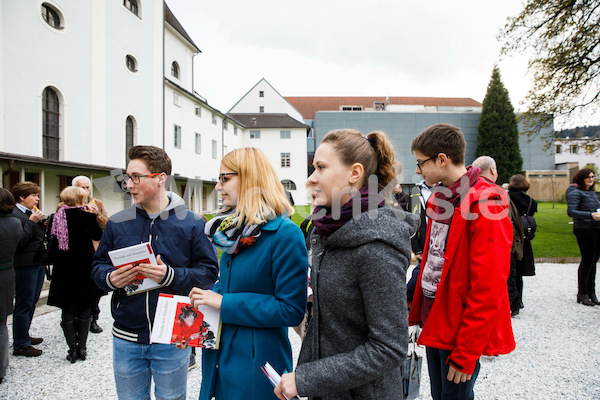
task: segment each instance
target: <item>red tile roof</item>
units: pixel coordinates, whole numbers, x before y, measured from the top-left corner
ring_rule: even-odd
[[[317,111],[339,111],[341,106],[362,106],[363,110],[373,108],[374,102],[379,102],[391,105],[420,105],[428,107],[482,107],[482,104],[470,98],[453,98],[431,97],[392,97],[381,96],[377,97],[284,97],[288,102],[300,112],[305,119],[314,119],[314,116]]]

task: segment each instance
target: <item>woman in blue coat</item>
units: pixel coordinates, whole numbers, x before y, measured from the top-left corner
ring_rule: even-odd
[[[220,265],[220,278],[212,291],[195,288],[190,292],[191,303],[196,306],[205,304],[221,311],[222,325],[219,350],[203,350],[200,400],[209,400],[214,396],[216,400],[247,399],[276,399],[271,384],[260,368],[268,362],[280,373],[292,370],[292,353],[288,335],[288,327],[297,325],[302,321],[306,307],[308,259],[302,232],[288,217],[294,212],[274,169],[262,151],[254,148],[242,148],[230,152],[223,158],[216,190],[220,192],[225,208],[207,223],[205,231],[214,244],[223,250]]]

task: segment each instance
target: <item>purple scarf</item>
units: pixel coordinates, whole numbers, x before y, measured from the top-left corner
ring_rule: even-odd
[[[322,206],[317,206],[314,210],[312,215],[313,221],[317,234],[324,239],[328,237],[340,228],[353,217],[353,201],[360,199],[361,213],[365,212],[371,209],[383,207],[385,204],[385,200],[382,195],[376,192],[369,192],[368,187],[363,185],[358,193],[341,207],[339,218],[333,217],[331,208],[327,208]],[[325,215],[318,217],[324,212],[320,210],[325,210]]]
[[[83,206],[64,206],[58,211],[57,211],[52,220],[51,235],[54,235],[57,239],[58,243],[58,247],[60,250],[67,251],[69,250],[69,240],[67,222],[65,210],[67,209],[78,208],[84,210],[85,207]]]

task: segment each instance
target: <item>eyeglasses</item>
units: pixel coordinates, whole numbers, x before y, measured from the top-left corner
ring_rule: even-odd
[[[222,185],[223,184],[227,181],[224,180],[224,176],[231,175],[237,175],[239,174],[235,172],[231,172],[229,173],[220,173],[219,176],[219,181]]]
[[[159,175],[163,173],[161,172],[157,173],[153,173],[145,175],[133,175],[123,174],[123,181],[126,185],[130,179],[131,179],[134,184],[139,184],[141,178],[151,178]]]
[[[417,161],[416,164],[419,169],[422,169],[422,165],[426,163],[426,162],[434,159],[438,157],[439,155],[438,153],[437,155],[429,158],[422,161]]]
[[[595,179],[595,176],[591,175],[593,176],[589,176],[585,179]]]

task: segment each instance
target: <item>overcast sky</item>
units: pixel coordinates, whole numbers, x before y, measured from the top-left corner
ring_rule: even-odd
[[[520,0],[487,1],[477,0],[430,0],[414,1],[390,0],[306,0],[298,1],[274,0],[233,0],[222,2],[198,0],[167,0],[168,5],[202,52],[195,57],[195,90],[220,111],[226,112],[263,77],[283,96],[398,96],[465,97],[483,102],[494,64],[498,64],[515,110],[524,109],[520,104],[530,86],[530,77],[527,73],[527,59],[523,56],[500,59],[501,43],[496,39],[508,16],[518,15],[522,7]]]

